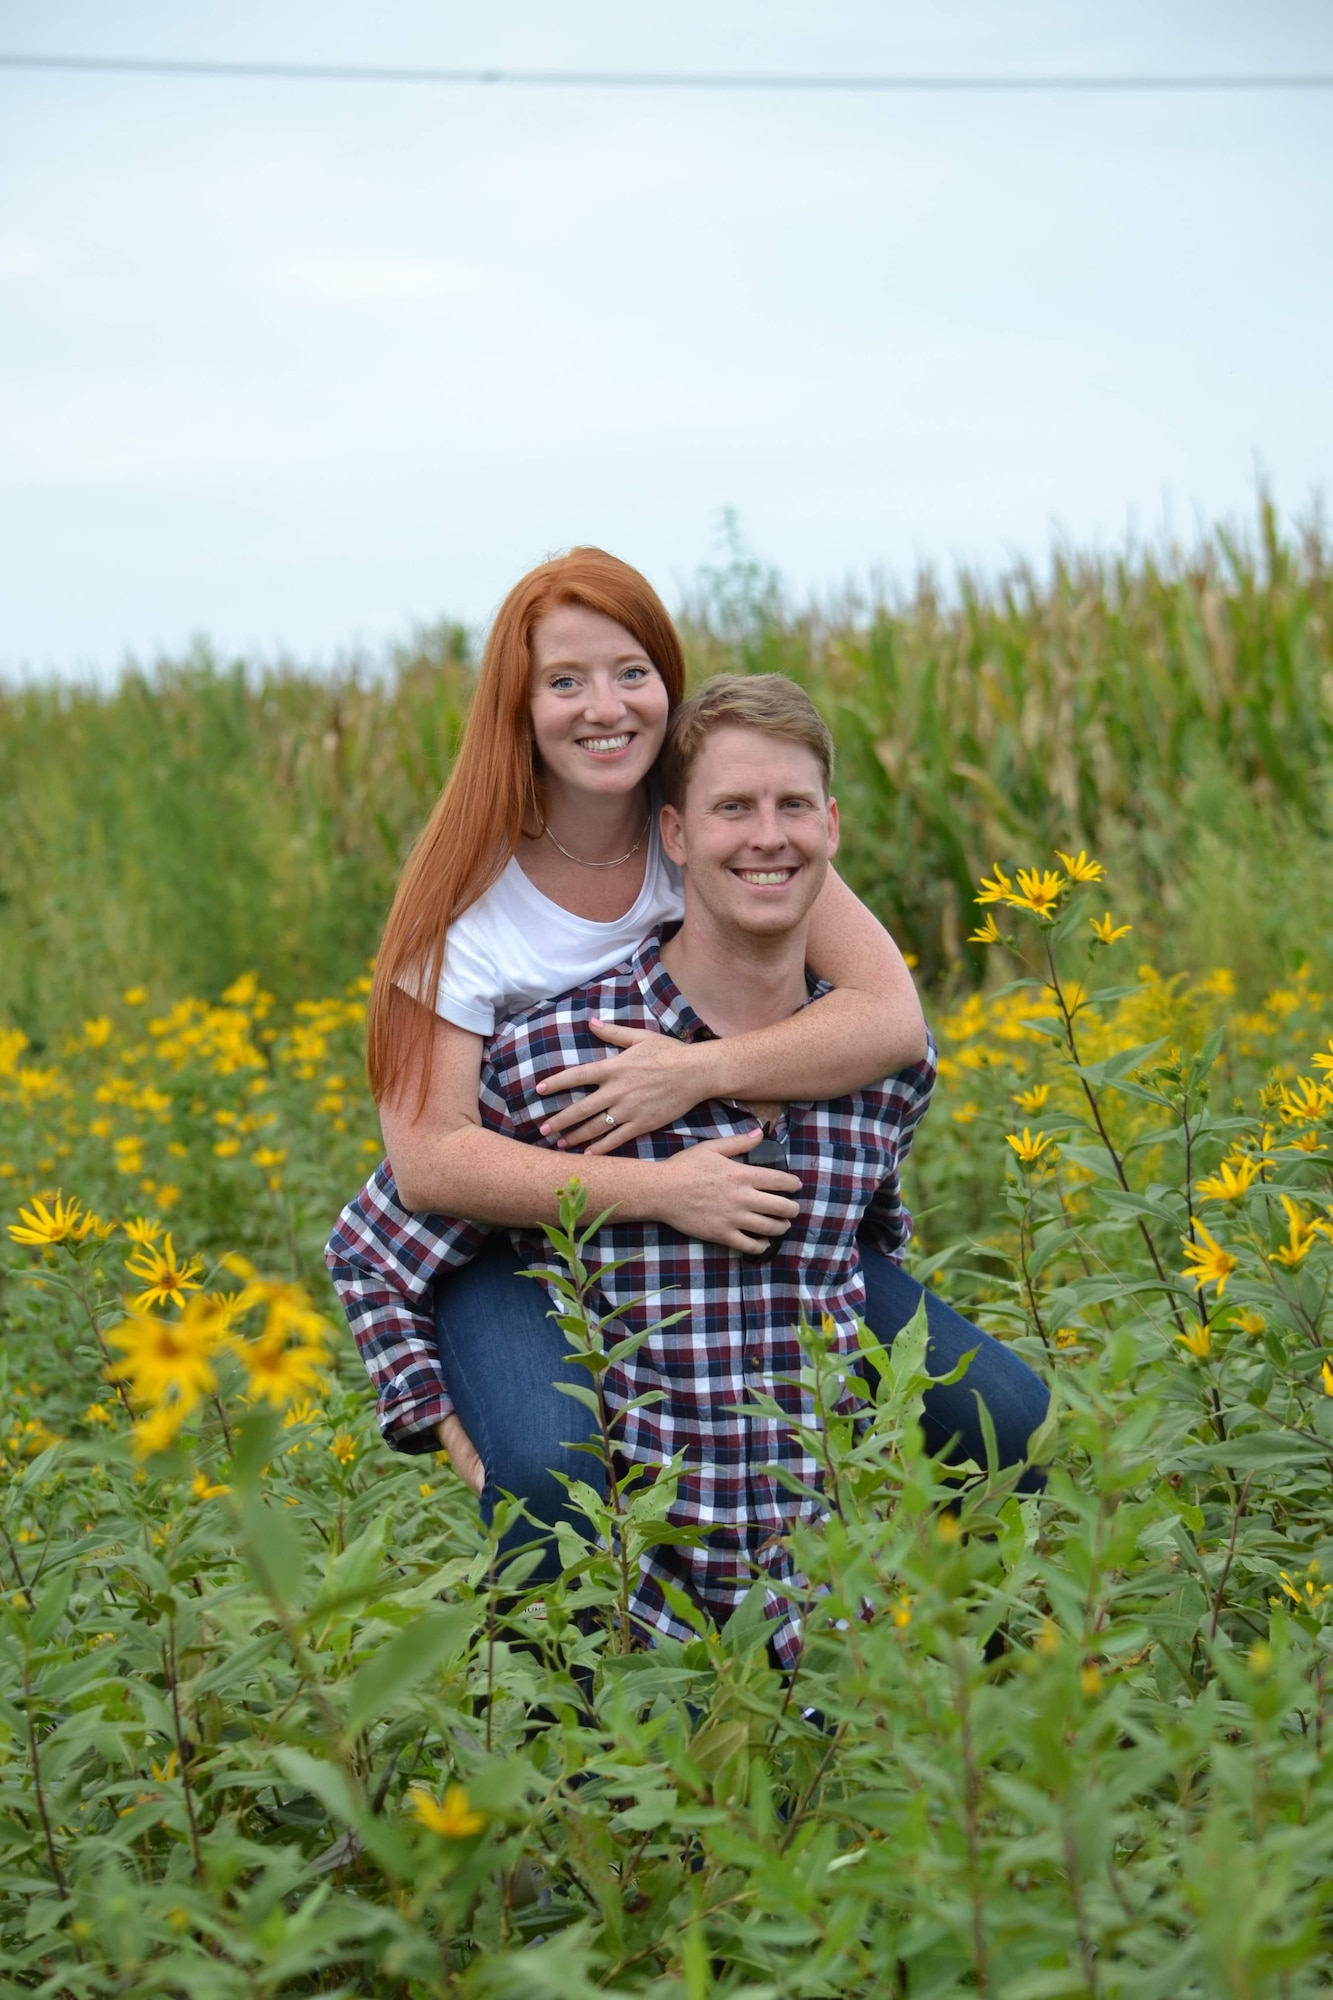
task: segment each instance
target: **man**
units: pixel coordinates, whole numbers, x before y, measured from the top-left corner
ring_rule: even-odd
[[[933,1049],[921,1064],[846,1098],[825,1104],[703,1104],[668,1128],[633,1142],[641,1157],[661,1157],[698,1140],[751,1131],[760,1118],[801,1183],[800,1213],[768,1259],[752,1259],[654,1223],[607,1222],[594,1240],[598,1269],[594,1304],[628,1334],[685,1309],[607,1376],[619,1453],[630,1462],[660,1463],[684,1453],[671,1521],[705,1531],[699,1545],[665,1545],[644,1557],[633,1609],[642,1631],[688,1636],[661,1586],[674,1583],[721,1624],[760,1574],[768,1575],[774,1651],[788,1665],[800,1650],[797,1623],[781,1586],[793,1575],[782,1538],[796,1519],[819,1511],[819,1467],[792,1433],[812,1416],[795,1329],[800,1318],[832,1324],[834,1352],[854,1356],[865,1297],[857,1237],[895,1257],[910,1233],[898,1172],[934,1085]],[[538,1005],[500,1027],[485,1051],[480,1104],[487,1124],[533,1144],[553,1107],[536,1085],[566,1068],[607,1053],[588,1025],[593,1017],[687,1038],[746,1032],[785,1018],[823,991],[805,972],[807,919],[838,843],[837,805],[829,794],[833,741],[806,694],[780,676],[722,677],[675,711],[664,751],[663,845],[685,874],[685,917],[673,937],[648,937],[628,962],[581,989]],[[407,1216],[384,1167],[340,1219],[326,1255],[368,1368],[380,1391],[379,1417],[389,1443],[405,1449],[434,1449],[440,1425],[455,1415],[432,1339],[427,1292],[438,1270],[474,1257],[488,1233],[476,1223]],[[551,1267],[551,1250],[536,1232],[512,1232],[531,1264]],[[775,1400],[782,1417],[743,1414],[758,1391]],[[560,1397],[565,1439],[582,1424],[576,1403]],[[580,1457],[569,1468],[587,1478],[590,1461]],[[446,1436],[460,1449],[457,1417]]]

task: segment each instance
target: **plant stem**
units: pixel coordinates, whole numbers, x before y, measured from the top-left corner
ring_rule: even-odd
[[[1050,975],[1050,986],[1060,1010],[1066,1040],[1079,1082],[1089,1106],[1098,1134],[1124,1192],[1132,1192],[1121,1158],[1107,1131],[1097,1097],[1084,1075],[1076,1038],[1074,1018],[1065,999],[1048,934],[1043,939]],[[1186,1332],[1182,1315],[1147,1225],[1141,1215],[1135,1218],[1141,1236],[1169,1304],[1169,1309],[1181,1336]]]

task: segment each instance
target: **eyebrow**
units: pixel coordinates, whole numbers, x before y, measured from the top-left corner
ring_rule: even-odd
[[[589,663],[585,660],[570,655],[540,662],[533,660],[533,671],[567,670],[572,667],[586,668]],[[640,648],[617,655],[608,663],[612,665],[639,664],[654,665],[647,653]]]

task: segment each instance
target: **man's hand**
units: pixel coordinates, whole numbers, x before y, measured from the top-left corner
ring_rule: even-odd
[[[660,1209],[660,1218],[682,1233],[754,1256],[768,1249],[773,1238],[783,1236],[799,1213],[800,1180],[789,1172],[753,1165],[742,1156],[763,1136],[758,1125],[753,1131],[689,1145],[662,1164],[662,1172],[672,1178],[671,1198]]]
[[[540,1127],[543,1137],[555,1141],[561,1149],[580,1148],[591,1154],[611,1153],[629,1140],[664,1128],[710,1095],[700,1051],[710,1045],[683,1044],[654,1030],[636,1029],[594,1019],[589,1023],[594,1033],[622,1051],[619,1055],[569,1068],[537,1085],[540,1096],[582,1088],[587,1094],[574,1104],[556,1113]],[[608,1112],[615,1118],[613,1127],[605,1123]]]
[[[463,1482],[479,1497],[482,1493],[485,1479],[483,1463],[457,1416],[451,1413],[437,1425],[437,1436],[441,1446],[448,1456],[453,1469]]]

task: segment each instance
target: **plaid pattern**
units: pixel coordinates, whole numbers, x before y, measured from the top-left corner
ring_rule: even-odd
[[[800,1213],[772,1260],[755,1264],[722,1247],[683,1236],[665,1224],[608,1222],[594,1241],[598,1255],[622,1268],[598,1273],[594,1303],[628,1334],[688,1306],[688,1316],[655,1333],[606,1379],[625,1458],[655,1464],[685,1453],[671,1522],[705,1531],[702,1545],[661,1547],[645,1556],[634,1610],[645,1630],[689,1637],[661,1588],[663,1580],[685,1591],[721,1624],[761,1572],[769,1579],[768,1608],[779,1655],[790,1662],[799,1647],[796,1623],[780,1586],[793,1575],[782,1539],[795,1520],[818,1511],[820,1469],[791,1432],[812,1415],[794,1326],[828,1315],[836,1353],[856,1353],[856,1319],[865,1303],[857,1234],[886,1255],[899,1256],[911,1229],[897,1173],[929,1101],[935,1074],[933,1043],[923,1063],[833,1103],[791,1103],[773,1129],[802,1185]],[[432,1450],[435,1424],[452,1408],[435,1348],[430,1288],[439,1271],[469,1262],[488,1232],[477,1224],[405,1212],[386,1162],[338,1219],[325,1256],[378,1397],[378,1415],[386,1440],[398,1450]],[[667,975],[651,935],[629,961],[585,987],[532,1008],[501,1025],[485,1050],[479,1103],[486,1126],[527,1143],[543,1143],[538,1128],[558,1102],[536,1096],[535,1085],[564,1068],[608,1054],[587,1025],[593,1016],[694,1041],[710,1034]],[[754,1114],[736,1103],[712,1101],[623,1149],[642,1158],[664,1158],[698,1141],[754,1129]],[[552,1268],[550,1248],[538,1232],[513,1230],[514,1245],[534,1267]],[[741,1412],[757,1389],[774,1398],[782,1418]],[[653,1390],[664,1397],[638,1410],[626,1406]],[[774,1474],[807,1490],[804,1500]]]

